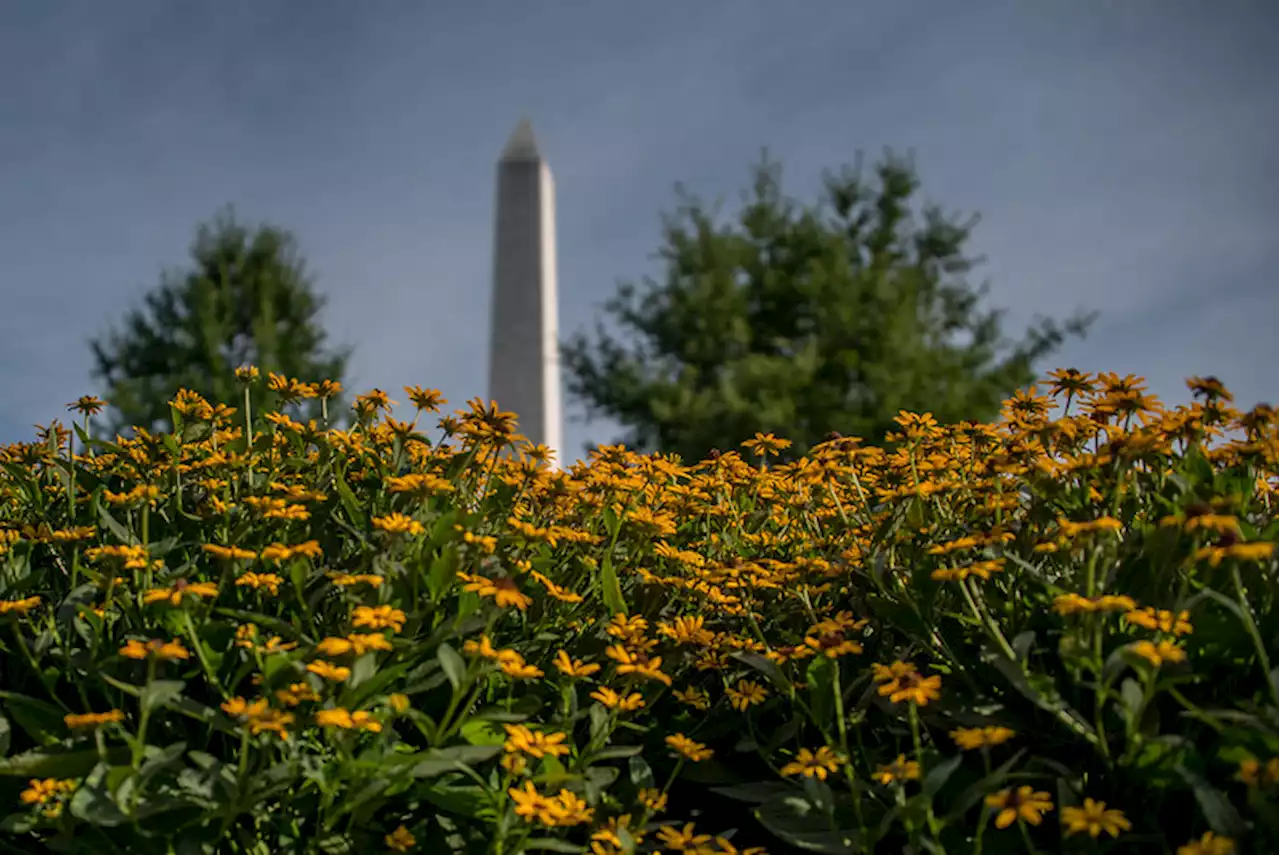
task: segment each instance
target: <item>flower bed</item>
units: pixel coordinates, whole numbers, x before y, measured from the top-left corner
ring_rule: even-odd
[[[1050,398],[1020,393],[997,425],[937,426],[929,416],[906,414],[884,450],[836,437],[797,462],[776,462],[787,442],[765,435],[695,465],[606,447],[564,473],[546,469],[544,448],[501,454],[514,440],[513,416],[477,402],[442,421],[437,442],[391,417],[385,393],[357,398],[358,423],[349,432],[296,423],[287,402],[331,391],[271,376],[283,408],[261,417],[179,393],[172,433],[90,443],[85,429],[101,401],[80,399],[84,426],[44,428],[39,442],[6,448],[0,484],[0,793],[5,851],[181,853],[352,852],[726,852],[1272,852],[1276,851],[1276,414],[1266,406],[1239,413],[1216,380],[1192,380],[1193,404],[1165,409],[1131,377],[1053,374]],[[420,417],[443,404],[434,390],[408,389]]]

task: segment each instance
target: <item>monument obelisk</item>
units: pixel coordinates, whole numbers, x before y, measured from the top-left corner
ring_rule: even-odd
[[[529,119],[520,120],[499,157],[497,176],[489,377],[489,396],[503,410],[517,413],[520,432],[532,442],[552,449],[558,463],[563,466],[557,311],[557,269],[553,175],[539,152]]]

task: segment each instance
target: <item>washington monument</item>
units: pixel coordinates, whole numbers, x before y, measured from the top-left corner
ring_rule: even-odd
[[[489,397],[503,409],[517,413],[520,432],[534,443],[550,447],[559,466],[563,466],[557,311],[557,269],[553,175],[539,152],[530,122],[523,118],[517,125],[500,156],[497,176],[489,379]]]

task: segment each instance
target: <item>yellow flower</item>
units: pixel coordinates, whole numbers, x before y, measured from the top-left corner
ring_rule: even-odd
[[[559,650],[553,662],[556,668],[569,677],[588,677],[600,670],[600,665],[591,663],[585,663],[580,660],[571,659],[565,650]]]
[[[904,755],[900,754],[891,764],[880,764],[872,777],[881,784],[887,785],[897,781],[918,780],[920,776],[920,764],[916,761],[908,761]]]
[[[400,693],[393,693],[387,697],[388,704],[395,713],[401,714],[408,710],[410,706],[410,700],[407,695]]]
[[[1048,793],[1034,790],[1032,786],[1024,785],[1015,789],[1009,788],[987,796],[984,803],[995,813],[995,826],[1000,829],[1005,829],[1016,821],[1024,821],[1031,825],[1039,825],[1043,819],[1042,814],[1053,810],[1053,804]]]
[[[201,549],[216,557],[226,560],[249,560],[257,558],[257,553],[253,551],[233,546],[224,546],[212,544],[204,544]]]
[[[536,666],[526,663],[519,654],[515,654],[515,658],[505,658],[499,660],[499,669],[508,676],[517,679],[536,679],[544,676],[544,672]]]
[[[1140,610],[1133,610],[1126,614],[1125,618],[1128,622],[1153,631],[1158,631],[1179,636],[1192,633],[1193,627],[1189,620],[1190,616],[1189,611],[1183,610],[1176,614],[1167,610],[1157,610],[1153,608],[1147,608]]]
[[[191,656],[178,639],[168,642],[155,639],[146,642],[130,639],[119,651],[120,655],[133,659],[140,660],[145,659],[149,656],[161,661],[172,660],[186,660]]]
[[[762,703],[768,696],[767,690],[757,682],[749,680],[740,679],[735,687],[726,688],[726,693],[733,708],[739,711],[744,711],[750,706]]]
[[[265,588],[271,596],[278,596],[279,588],[283,581],[281,577],[273,573],[261,573],[249,572],[238,577],[235,583],[236,586],[246,586],[255,589]]]
[[[359,711],[351,712],[344,708],[339,707],[330,709],[319,710],[314,713],[314,717],[316,724],[322,727],[333,727],[350,730],[364,730],[376,733],[381,732],[382,726],[368,711]]]
[[[630,650],[622,645],[612,645],[606,648],[606,655],[617,662],[616,669],[619,675],[633,674],[662,682],[667,685],[671,685],[671,678],[659,669],[663,661],[661,657],[650,657],[644,652]]]
[[[935,675],[924,677],[910,664],[898,661],[886,666],[879,664],[873,664],[873,675],[876,682],[880,683],[878,694],[888,697],[891,703],[909,702],[919,706],[925,706],[930,702],[940,698],[941,676]]]
[[[825,780],[829,774],[835,773],[844,760],[833,753],[828,746],[821,746],[815,752],[802,747],[798,752],[795,760],[783,766],[780,771],[783,776],[803,775],[807,777],[816,777],[821,780]]]
[[[1177,855],[1232,855],[1235,851],[1235,841],[1228,837],[1220,837],[1211,832],[1206,832],[1197,840],[1193,840],[1177,848]]]
[[[33,596],[28,598],[13,600],[0,600],[0,616],[6,615],[11,613],[19,615],[25,615],[32,610],[38,607],[42,601],[39,596]]]
[[[219,590],[215,584],[206,582],[199,582],[191,583],[179,578],[171,587],[147,590],[143,595],[143,600],[145,604],[164,603],[176,608],[180,606],[184,598],[216,598]]]
[[[790,447],[792,443],[787,439],[779,438],[770,433],[763,433],[757,432],[752,439],[744,441],[741,445],[757,456],[776,456],[782,451]]]
[[[653,788],[641,788],[637,793],[636,797],[638,802],[651,812],[656,813],[661,813],[667,808],[668,797],[666,793]]]
[[[372,518],[372,526],[388,533],[397,534],[407,534],[413,536],[422,535],[425,531],[424,526],[418,521],[399,512],[385,516]]]
[[[1157,643],[1153,643],[1149,641],[1140,641],[1131,645],[1130,649],[1136,654],[1147,660],[1153,667],[1159,667],[1166,662],[1175,664],[1183,661],[1187,658],[1184,650],[1176,644],[1166,640],[1162,640]]]
[[[567,737],[563,732],[541,733],[519,724],[505,724],[504,728],[508,736],[502,748],[508,753],[523,753],[535,758],[564,756],[570,753],[570,747],[563,744]]]
[[[1108,595],[1092,598],[1087,598],[1073,593],[1056,596],[1054,602],[1054,610],[1059,614],[1064,616],[1079,613],[1087,613],[1121,611],[1130,611],[1137,608],[1137,604],[1132,598],[1121,595]]]
[[[1258,787],[1264,784],[1273,785],[1277,783],[1278,762],[1279,758],[1272,757],[1264,767],[1255,757],[1248,757],[1241,760],[1235,779],[1251,787]]]
[[[702,744],[692,740],[680,733],[665,737],[664,741],[676,753],[693,762],[698,762],[709,759],[713,756],[713,751]]]
[[[256,735],[263,732],[274,732],[282,739],[286,739],[288,735],[285,728],[295,720],[293,714],[271,708],[265,698],[248,701],[242,697],[237,696],[221,704],[221,708],[230,716],[237,719],[248,727],[251,734]]]
[[[30,779],[28,788],[22,791],[20,795],[21,801],[26,804],[46,804],[75,790],[77,786],[77,781],[69,779],[49,779]]]
[[[286,689],[277,690],[275,694],[277,699],[287,706],[294,707],[305,701],[317,701],[321,698],[306,682],[293,683]]]
[[[457,576],[465,582],[464,591],[475,592],[480,596],[493,598],[496,605],[503,608],[511,606],[523,611],[534,601],[520,590],[514,579],[503,577],[491,580],[486,577],[459,572]]]
[[[950,734],[957,746],[963,750],[968,750],[999,745],[1015,737],[1015,732],[1008,728],[1000,726],[985,726],[987,727],[961,728],[953,730]]]
[[[416,839],[402,823],[392,832],[384,836],[384,841],[389,850],[402,853],[408,851],[416,845]]]
[[[683,703],[701,711],[704,711],[710,708],[710,700],[708,694],[702,689],[695,687],[690,687],[685,690],[676,690],[672,693],[677,699]]]
[[[1113,837],[1118,837],[1120,833],[1131,829],[1131,824],[1122,811],[1115,809],[1108,809],[1105,802],[1096,801],[1091,798],[1085,798],[1081,807],[1068,806],[1062,809],[1062,821],[1068,834],[1088,833],[1094,839],[1104,832]]]
[[[641,708],[645,705],[641,693],[632,693],[626,696],[620,694],[611,688],[602,686],[591,693],[590,697],[598,701],[604,706],[611,709],[616,709],[623,712],[630,712]]]
[[[666,849],[689,853],[701,853],[713,851],[706,845],[712,841],[711,835],[703,834],[696,834],[693,823],[688,823],[678,830],[673,826],[664,826],[658,829],[657,834]]]
[[[354,609],[352,615],[352,624],[357,627],[365,627],[376,630],[388,628],[397,633],[401,631],[407,619],[404,612],[389,605],[382,605],[374,607],[359,606]]]
[[[121,710],[115,709],[104,713],[70,714],[64,716],[64,722],[69,730],[94,728],[105,724],[123,722],[125,717]]]
[[[338,666],[323,660],[318,660],[307,664],[306,670],[319,676],[323,679],[335,682],[340,682],[344,681],[350,677],[351,672],[349,668],[342,666]]]

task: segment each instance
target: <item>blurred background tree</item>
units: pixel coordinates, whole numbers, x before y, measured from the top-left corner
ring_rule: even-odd
[[[793,440],[789,456],[801,455],[833,431],[880,443],[900,410],[930,412],[942,422],[994,419],[1005,397],[1036,380],[1035,364],[1058,348],[1067,335],[1083,335],[1094,317],[1080,313],[1063,323],[1040,318],[1019,341],[1009,341],[1002,333],[1002,312],[981,307],[987,288],[972,286],[966,277],[980,261],[964,253],[977,217],[961,219],[915,201],[920,184],[913,162],[890,153],[873,170],[869,181],[860,165],[824,175],[824,189],[817,204],[804,206],[782,195],[780,166],[765,156],[755,169],[753,186],[736,215],[722,223],[716,211],[677,187],[681,205],[663,220],[662,278],[622,284],[604,308],[620,335],[597,323],[594,338],[579,332],[562,347],[570,393],[586,405],[588,419],[606,415],[624,427],[623,444],[640,451],[678,452],[686,461],[702,459],[712,448],[728,450],[760,430]]]
[[[267,371],[310,382],[328,379],[341,382],[351,351],[326,347],[327,335],[319,319],[325,300],[316,293],[293,234],[272,225],[245,226],[229,207],[198,229],[190,251],[192,266],[163,274],[159,285],[144,296],[143,306],[127,313],[122,331],[114,328],[90,343],[95,361],[94,378],[105,384],[104,394],[111,408],[108,431],[119,431],[136,425],[150,429],[169,422],[169,402],[181,387],[197,391],[211,401],[239,405],[242,396],[233,374],[238,365],[257,365],[262,380],[252,387],[256,411],[272,396],[265,384]],[[318,400],[301,402],[302,419],[319,416]],[[329,400],[329,415],[342,411],[335,400]]]

